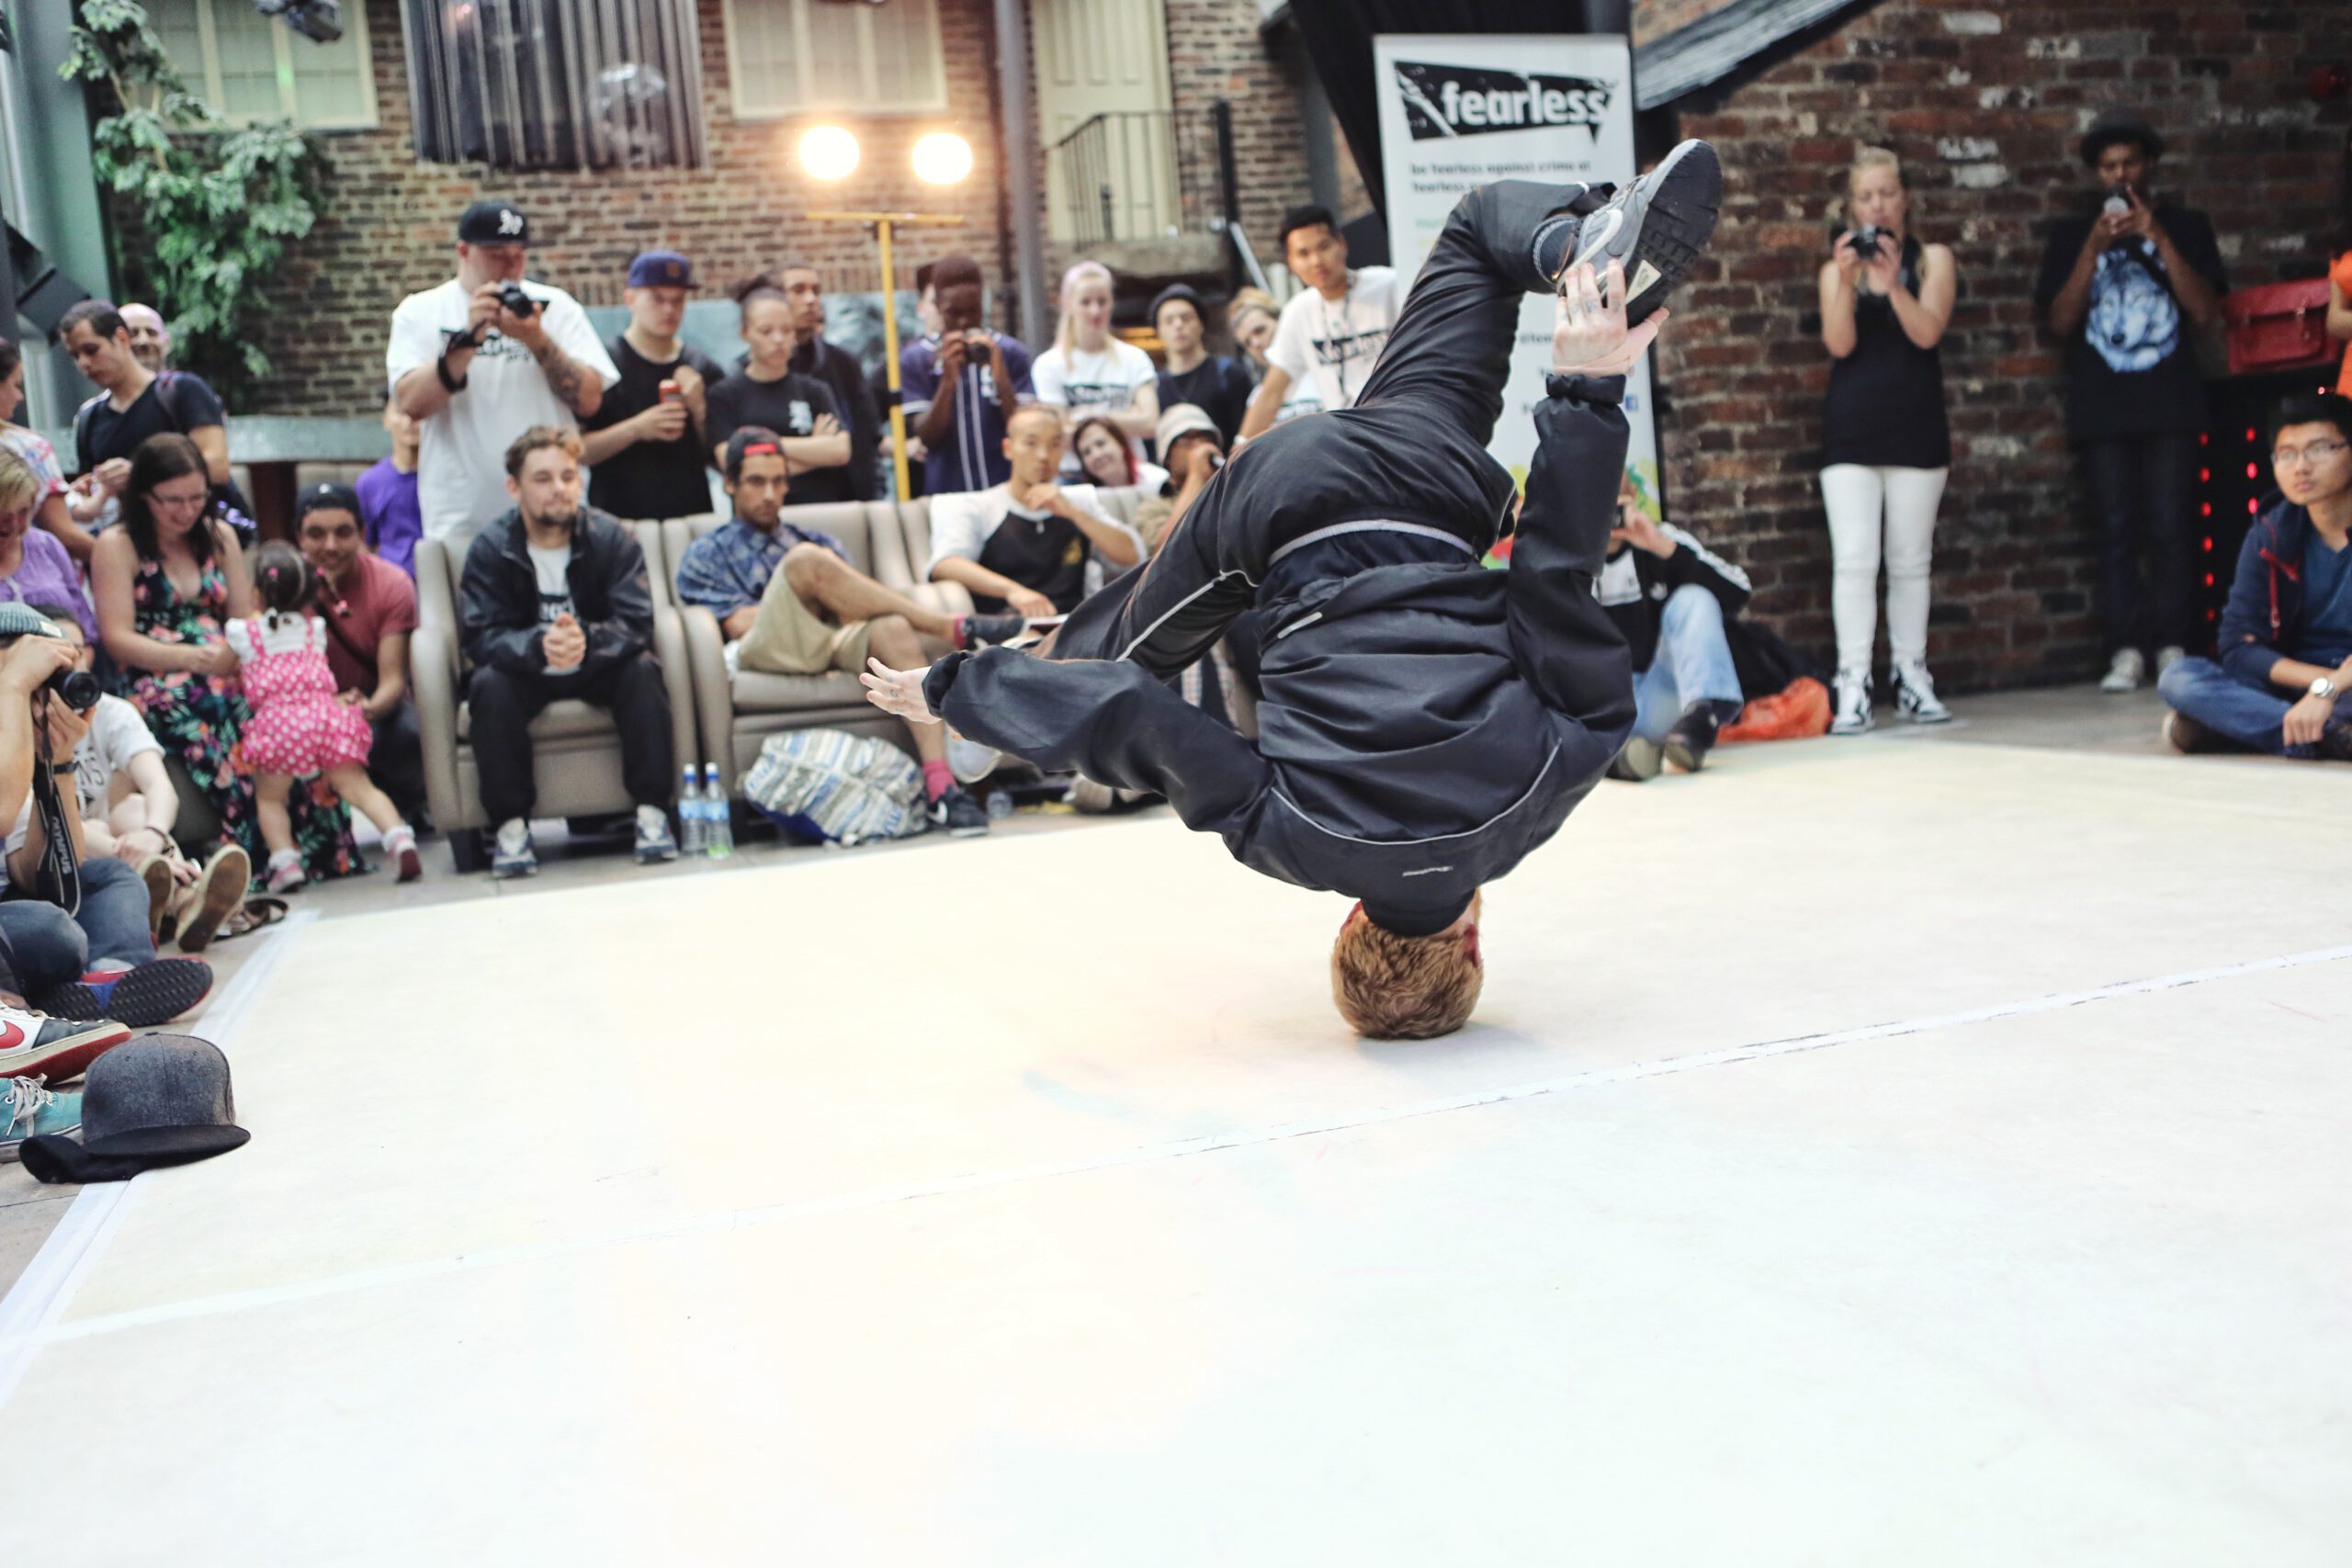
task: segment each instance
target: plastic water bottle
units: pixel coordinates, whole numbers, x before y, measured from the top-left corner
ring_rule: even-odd
[[[705,786],[703,803],[705,817],[705,852],[712,859],[730,859],[734,852],[729,801],[719,779],[716,762],[706,762],[705,767]]]
[[[986,798],[984,809],[988,818],[992,821],[1000,821],[1010,818],[1014,814],[1015,803],[1010,790],[1000,788],[989,793]]]
[[[695,764],[688,762],[682,767],[682,782],[678,800],[678,814],[682,841],[681,850],[684,856],[692,857],[704,853],[706,840],[701,795],[696,781]]]

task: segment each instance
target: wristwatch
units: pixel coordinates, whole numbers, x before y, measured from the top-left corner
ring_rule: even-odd
[[[2323,676],[2312,681],[2307,694],[2313,697],[2325,698],[2334,696],[2339,689],[2331,676]]]

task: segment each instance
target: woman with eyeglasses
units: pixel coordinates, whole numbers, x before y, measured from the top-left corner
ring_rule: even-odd
[[[121,526],[102,533],[93,556],[92,577],[100,641],[121,671],[123,693],[217,815],[223,839],[240,845],[249,857],[262,857],[254,780],[238,744],[247,716],[237,659],[225,635],[228,622],[254,614],[254,589],[236,535],[215,513],[204,454],[185,435],[160,433],[135,448],[123,497]],[[338,799],[318,800],[309,780],[289,801],[294,835],[307,874],[315,880],[363,869],[352,843],[347,810]]]

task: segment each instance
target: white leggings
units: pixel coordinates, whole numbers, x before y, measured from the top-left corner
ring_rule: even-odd
[[[1927,640],[1933,529],[1949,469],[1838,464],[1823,468],[1819,477],[1834,551],[1833,612],[1839,669],[1870,669],[1876,634],[1876,585],[1882,557],[1882,514],[1887,579],[1887,619],[1892,655],[1896,664],[1924,660]]]

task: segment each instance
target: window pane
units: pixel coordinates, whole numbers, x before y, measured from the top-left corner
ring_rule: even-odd
[[[824,4],[800,0],[806,18],[809,47],[808,77],[813,85],[812,106],[839,107],[862,105],[867,98],[858,25],[865,6]]]
[[[792,15],[792,0],[733,0],[734,57],[741,78],[733,85],[739,113],[770,112],[798,107],[799,98]]]
[[[148,6],[150,19],[163,44],[167,58],[197,96],[209,99],[196,0],[152,0]]]
[[[246,4],[215,2],[212,6],[216,51],[220,72],[220,101],[214,107],[230,118],[280,118],[289,112],[278,79],[276,33],[281,26]]]
[[[876,78],[877,96],[885,103],[929,104],[939,97],[940,40],[934,0],[890,0],[889,4],[869,8],[876,48]]]
[[[342,38],[332,44],[319,44],[295,35],[288,39],[294,64],[296,116],[304,125],[345,125],[372,123],[363,17],[356,14],[359,7],[346,6],[344,15],[345,30]]]

